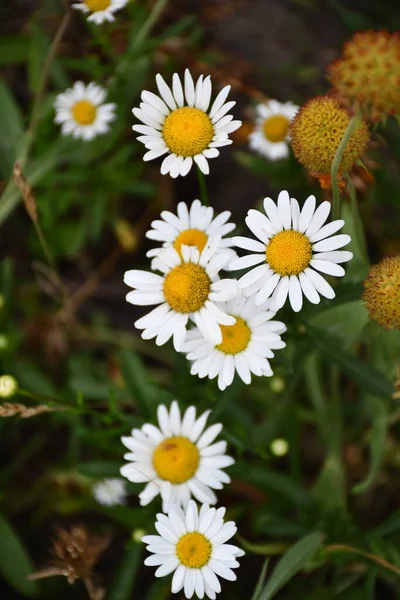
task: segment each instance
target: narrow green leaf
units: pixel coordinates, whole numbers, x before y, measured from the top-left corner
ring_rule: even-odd
[[[142,544],[134,543],[132,542],[127,548],[121,564],[118,570],[108,595],[107,596],[107,600],[130,600],[133,596],[133,588],[134,588],[137,571],[141,561],[141,557],[143,549]]]
[[[138,356],[132,352],[126,351],[122,351],[120,356],[122,372],[133,401],[138,407],[141,410],[142,416],[148,416],[150,412],[150,406],[154,397],[153,389],[148,379],[147,373],[145,368]]]
[[[390,381],[379,371],[363,361],[355,355],[345,351],[337,338],[333,336],[327,336],[324,331],[318,328],[309,327],[308,332],[313,344],[324,356],[335,364],[339,365],[344,372],[356,383],[362,388],[379,397],[390,397],[393,393],[393,387]]]
[[[322,534],[316,532],[306,536],[291,547],[278,563],[267,584],[257,600],[269,600],[274,597],[277,592],[294,576],[305,567],[314,556],[322,548]]]
[[[286,551],[288,547],[287,543],[280,542],[258,543],[253,543],[248,541],[240,536],[237,536],[241,546],[248,552],[255,554],[267,556],[282,555]]]
[[[337,339],[341,341],[343,347],[348,348],[355,342],[366,325],[369,321],[368,313],[362,301],[357,300],[352,302],[346,302],[339,305],[333,306],[314,316],[309,320],[309,324],[322,330],[328,334],[337,336]]]
[[[8,65],[16,63],[20,63],[26,61],[28,53],[29,43],[28,38],[17,35],[2,35],[0,38],[0,64]]]
[[[367,397],[367,408],[371,418],[371,432],[370,445],[371,463],[369,472],[365,480],[353,488],[353,493],[358,494],[364,493],[375,481],[378,475],[381,464],[384,457],[386,442],[386,437],[389,424],[389,412],[384,402],[377,398],[371,397]]]
[[[24,129],[22,117],[18,106],[11,92],[6,84],[0,79],[0,174],[4,179],[10,177],[14,163],[17,157],[19,149],[23,136]]]
[[[264,562],[263,566],[261,570],[259,578],[251,600],[258,600],[258,597],[261,592],[263,587],[265,584],[269,561],[268,557]]]
[[[18,536],[9,523],[0,514],[0,572],[2,576],[7,583],[22,595],[32,597],[37,594],[37,582],[29,581],[25,578],[34,571],[34,567]]]

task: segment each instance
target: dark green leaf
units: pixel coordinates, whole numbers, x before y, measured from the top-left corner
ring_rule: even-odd
[[[141,557],[144,545],[136,543],[130,543],[127,548],[121,564],[118,569],[110,590],[106,600],[131,600],[133,597],[133,590],[135,583],[136,576],[138,568],[141,562]]]
[[[34,571],[34,567],[28,555],[16,533],[7,521],[0,514],[0,572],[2,576],[8,583],[12,587],[22,595],[32,597],[37,594],[37,584],[26,579],[28,575]]]

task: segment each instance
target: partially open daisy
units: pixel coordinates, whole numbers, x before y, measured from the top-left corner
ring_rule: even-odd
[[[145,339],[156,338],[156,345],[164,345],[172,336],[175,349],[179,352],[185,339],[188,320],[192,318],[205,337],[213,343],[221,343],[222,339],[221,325],[232,325],[236,320],[222,311],[215,303],[233,298],[239,294],[236,281],[231,279],[217,280],[218,271],[230,261],[229,253],[216,253],[219,243],[219,238],[212,238],[201,253],[197,248],[183,245],[179,254],[173,247],[164,249],[162,253],[154,259],[155,267],[162,272],[162,276],[150,272],[135,270],[127,271],[124,276],[125,283],[135,289],[127,294],[126,301],[136,305],[161,305],[134,323],[136,327],[144,330],[141,335]]]
[[[281,103],[276,100],[270,100],[263,104],[259,104],[256,108],[257,117],[255,130],[249,136],[249,147],[271,160],[276,160],[287,157],[289,153],[289,148],[288,144],[289,138],[289,129],[291,122],[299,107],[289,102]]]
[[[232,582],[236,579],[236,574],[231,570],[240,566],[236,559],[245,554],[239,547],[225,543],[236,534],[237,528],[233,521],[224,523],[225,508],[210,508],[207,504],[203,504],[199,512],[194,501],[190,501],[186,512],[178,507],[171,507],[168,516],[158,513],[155,527],[160,535],[149,535],[142,538],[143,542],[147,544],[147,551],[154,553],[144,561],[146,566],[159,566],[155,573],[156,577],[162,577],[174,572],[171,589],[172,593],[177,593],[183,589],[185,597],[189,599],[195,594],[200,599],[206,596],[213,600],[222,588],[216,575]]]
[[[126,491],[125,480],[118,478],[108,478],[97,482],[93,488],[93,494],[98,503],[104,506],[113,506],[125,503]]]
[[[163,243],[163,247],[155,248],[147,252],[147,257],[157,257],[165,247],[174,247],[177,252],[181,254],[181,245],[195,246],[201,253],[209,239],[213,237],[220,237],[220,243],[217,249],[229,253],[231,259],[236,258],[236,252],[230,247],[233,245],[232,238],[223,238],[235,228],[235,224],[227,222],[231,214],[228,210],[214,218],[214,209],[203,205],[196,198],[188,209],[184,202],[180,202],[177,207],[177,216],[169,211],[162,211],[161,216],[162,220],[152,221],[152,228],[146,233],[146,237]]]
[[[268,309],[265,305],[258,307],[254,304],[254,298],[247,299],[242,296],[219,305],[223,311],[235,317],[237,322],[232,326],[221,326],[223,339],[219,345],[212,345],[206,341],[198,329],[190,330],[182,350],[187,353],[187,359],[193,361],[191,373],[202,378],[207,377],[211,379],[218,377],[218,386],[222,391],[232,384],[236,372],[245,384],[251,384],[251,373],[260,376],[269,376],[273,375],[268,359],[274,357],[273,349],[280,349],[286,345],[281,339],[280,334],[286,331],[286,326],[282,322],[271,320],[276,314]]]
[[[205,175],[209,173],[208,159],[214,158],[219,155],[218,147],[232,144],[227,135],[240,127],[242,121],[234,121],[233,116],[227,114],[236,102],[225,102],[231,86],[223,87],[209,110],[212,88],[210,76],[204,78],[202,74],[195,84],[188,69],[186,68],[183,85],[177,73],[173,74],[172,91],[160,74],[156,75],[156,81],[161,98],[151,92],[143,91],[140,108],[134,108],[133,113],[144,125],[133,125],[133,130],[142,134],[137,139],[143,143],[148,150],[144,157],[145,162],[168,154],[161,166],[161,173],[165,175],[169,173],[171,177],[184,176],[190,171],[194,161]]]
[[[310,302],[316,304],[320,302],[320,295],[332,299],[335,295],[333,288],[317,271],[334,276],[343,276],[346,271],[338,264],[348,261],[353,257],[351,252],[338,250],[350,242],[350,236],[345,234],[334,235],[344,224],[344,220],[337,220],[324,225],[329,215],[331,206],[329,202],[322,202],[316,210],[316,200],[314,196],[308,196],[301,211],[297,199],[291,198],[286,190],[279,194],[277,206],[271,198],[264,198],[265,215],[259,211],[250,209],[245,222],[259,241],[244,237],[234,237],[234,242],[238,247],[251,251],[250,255],[234,260],[230,266],[232,270],[254,267],[237,282],[246,298],[256,293],[255,300],[256,305],[260,305],[271,297],[272,305],[278,309],[284,305],[288,296],[293,310],[297,312],[302,308],[304,294]]]
[[[56,111],[55,122],[62,124],[61,130],[63,135],[71,135],[76,138],[81,138],[88,141],[100,134],[108,133],[109,129],[109,123],[115,119],[115,113],[116,105],[113,103],[103,104],[106,97],[106,91],[102,88],[94,83],[84,84],[78,80],[73,86],[57,96],[54,104]]]
[[[87,20],[100,24],[106,21],[111,22],[115,20],[114,13],[125,6],[128,2],[128,0],[81,0],[80,2],[72,4],[72,7],[86,14],[90,13]]]
[[[192,495],[201,502],[216,503],[216,497],[212,489],[222,489],[224,483],[230,483],[230,478],[222,469],[233,464],[235,460],[225,454],[227,445],[225,441],[213,442],[222,430],[222,424],[215,424],[204,430],[210,411],[207,411],[197,418],[195,406],[189,407],[182,416],[177,402],[173,401],[169,413],[165,405],[158,406],[158,428],[151,424],[146,424],[140,429],[132,430],[131,437],[122,437],[122,442],[131,451],[123,457],[130,462],[121,468],[121,474],[130,481],[139,483],[146,482],[146,486],[139,496],[141,505],[147,505],[160,493],[164,508],[172,504],[187,506]]]

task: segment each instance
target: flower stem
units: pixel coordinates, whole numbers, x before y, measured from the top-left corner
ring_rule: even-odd
[[[147,18],[141,27],[132,45],[132,49],[136,48],[142,44],[146,39],[151,30],[156,23],[159,17],[167,4],[169,0],[157,0]]]
[[[207,188],[204,175],[203,173],[198,166],[196,166],[196,170],[199,184],[200,192],[200,197],[202,204],[208,206],[208,197]]]
[[[340,194],[338,182],[339,167],[344,153],[350,138],[357,126],[359,120],[356,116],[351,118],[346,129],[338,147],[331,166],[331,177],[333,196],[333,204],[332,217],[334,221],[340,217]]]
[[[363,260],[368,263],[368,255],[366,239],[365,233],[360,213],[356,194],[356,190],[352,182],[350,180],[348,188],[354,224],[354,228],[356,240],[358,246]]]

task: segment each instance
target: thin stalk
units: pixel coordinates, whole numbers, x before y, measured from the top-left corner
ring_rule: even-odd
[[[334,221],[340,217],[340,194],[338,182],[339,167],[345,150],[350,138],[357,126],[359,121],[357,117],[352,117],[350,120],[335,154],[331,167],[331,177],[333,197],[333,204],[332,217]]]
[[[196,164],[196,169],[198,180],[200,191],[200,197],[202,204],[208,206],[208,197],[207,188],[205,180],[205,177],[203,173],[197,165]]]
[[[148,36],[150,32],[158,20],[162,12],[168,3],[169,0],[157,0],[137,35],[132,45],[132,49],[136,48],[141,45]]]
[[[350,180],[348,188],[350,200],[354,223],[354,228],[356,239],[357,244],[361,252],[364,261],[368,262],[368,257],[367,246],[364,228],[360,214],[356,193],[356,189]]]

